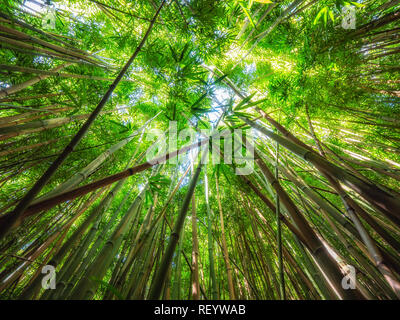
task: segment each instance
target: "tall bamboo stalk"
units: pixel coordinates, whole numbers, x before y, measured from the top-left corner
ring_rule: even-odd
[[[195,191],[194,189],[191,201],[191,210],[192,218],[191,216],[192,226],[192,253],[191,276],[191,294],[193,300],[200,300],[200,294],[199,271],[199,245],[198,234],[197,221],[196,204]],[[192,164],[192,171],[194,175],[193,163]]]
[[[227,247],[225,232],[225,228],[224,224],[223,213],[220,196],[219,185],[218,181],[219,181],[218,177],[216,177],[216,184],[217,198],[220,218],[221,230],[221,234],[223,250],[223,255],[225,263],[227,275],[228,284],[229,296],[231,300],[235,300],[235,294],[232,275],[232,270],[231,265],[229,259],[229,255]]]
[[[283,266],[282,247],[282,245],[281,224],[280,215],[280,205],[279,196],[280,195],[276,194],[276,211],[277,233],[277,246],[278,244],[277,250],[278,254],[279,274],[279,283],[281,301],[286,299],[285,293],[284,274]],[[278,182],[279,180],[279,169],[278,165],[279,153],[279,145],[277,142],[276,147],[276,155],[275,174],[275,178]]]
[[[212,293],[212,297],[215,301],[218,297],[216,279],[214,261],[214,254],[212,232],[212,211],[210,207],[208,194],[209,192],[208,183],[208,179],[206,169],[204,175],[205,195],[205,199],[207,210],[207,217],[208,239],[208,247],[209,261],[210,273]]]

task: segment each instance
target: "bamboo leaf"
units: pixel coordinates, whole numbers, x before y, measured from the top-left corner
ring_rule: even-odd
[[[211,84],[213,85],[218,84],[220,82],[228,76],[229,75],[225,74],[224,75],[220,77]]]
[[[179,62],[181,62],[184,58],[184,56],[186,52],[189,47],[189,43],[186,43],[181,53],[179,58]]]
[[[251,24],[252,24],[255,29],[257,29],[255,24],[248,10],[239,2],[240,6],[241,6],[243,11],[249,20]]]
[[[326,10],[327,12],[328,7],[325,7],[321,9],[318,13],[313,22],[314,25],[318,23],[319,19],[323,16],[321,15],[326,15]]]
[[[206,93],[204,94],[203,94],[200,98],[195,101],[195,102],[191,107],[192,110],[196,109],[195,107],[199,104],[206,98],[208,94]]]
[[[254,93],[244,99],[242,99],[240,103],[239,102],[237,106],[232,109],[234,110],[239,109],[243,106],[247,104],[253,97],[256,94]]]
[[[332,10],[329,10],[329,16],[333,23],[335,20],[334,15]]]
[[[179,61],[177,55],[175,51],[169,43],[168,45],[170,50],[172,54],[172,56],[175,61],[176,62],[178,62]]]

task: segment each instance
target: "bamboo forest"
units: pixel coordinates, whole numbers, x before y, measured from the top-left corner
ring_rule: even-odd
[[[0,300],[399,300],[400,294],[400,4],[399,0],[134,0],[0,0]]]

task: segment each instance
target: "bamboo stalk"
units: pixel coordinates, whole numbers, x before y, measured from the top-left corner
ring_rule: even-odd
[[[45,79],[49,77],[48,75],[44,75],[42,76],[38,76],[24,82],[23,83],[14,85],[4,89],[0,89],[0,98],[6,97],[22,90],[39,82],[40,81]],[[51,71],[56,72],[65,68],[73,64],[69,62],[56,67],[51,70]]]
[[[279,284],[280,294],[281,300],[286,300],[286,298],[284,280],[283,260],[282,253],[282,238],[281,231],[280,208],[280,201],[278,193],[276,195],[276,211],[277,233],[277,250],[278,254],[279,274]],[[279,145],[277,142],[276,147],[276,155],[275,174],[275,178],[278,182],[279,180],[279,169],[278,165],[279,159]]]
[[[221,230],[221,234],[223,250],[223,255],[226,267],[228,284],[229,296],[231,300],[235,300],[235,293],[233,283],[232,273],[232,269],[229,260],[229,256],[226,242],[225,229],[224,224],[222,207],[221,202],[219,188],[218,177],[216,177],[216,184],[217,198],[219,210],[220,218]]]
[[[26,73],[38,74],[52,76],[54,77],[69,78],[84,79],[104,81],[114,81],[114,79],[97,76],[91,75],[86,75],[67,73],[60,73],[60,72],[44,70],[32,68],[18,66],[16,65],[8,65],[0,64],[0,69],[19,72]],[[125,79],[120,80],[123,82],[136,82],[135,80]]]
[[[214,258],[214,252],[212,234],[212,216],[211,218],[212,211],[210,207],[208,196],[208,179],[206,169],[204,175],[205,195],[205,199],[207,210],[207,218],[208,240],[208,245],[209,263],[210,273],[212,292],[212,299],[217,301],[218,297],[216,279],[215,273]]]
[[[27,41],[35,43],[59,53],[73,57],[79,59],[84,60],[95,65],[99,64],[97,60],[92,59],[88,53],[82,54],[74,50],[72,50],[53,44],[22,32],[2,25],[0,25],[0,31],[5,32],[8,37],[12,35],[14,36],[19,40]],[[11,44],[22,46],[26,48],[29,46],[23,45],[18,41],[13,40]],[[2,37],[1,39],[6,42],[8,41]],[[40,50],[40,51],[50,53],[48,50],[44,51]]]

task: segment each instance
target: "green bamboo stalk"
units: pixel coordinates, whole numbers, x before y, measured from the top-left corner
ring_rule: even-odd
[[[232,270],[231,265],[229,259],[229,255],[227,247],[225,232],[225,228],[224,223],[223,214],[220,196],[219,187],[219,180],[217,175],[216,177],[216,186],[217,198],[219,210],[220,218],[221,230],[221,234],[223,250],[223,255],[227,273],[228,288],[229,292],[229,296],[231,300],[235,300],[236,299],[232,275]]]
[[[99,285],[99,280],[102,280],[108,268],[119,249],[128,228],[136,216],[145,194],[147,187],[147,185],[138,195],[132,203],[126,214],[123,217],[109,240],[104,245],[99,254],[86,272],[83,278],[82,277],[71,294],[70,298],[79,300],[84,299],[91,299],[95,293]]]
[[[209,196],[208,179],[206,170],[205,169],[204,177],[205,195],[205,199],[207,210],[207,218],[208,240],[208,247],[209,263],[211,283],[212,293],[212,297],[213,301],[218,299],[218,294],[217,290],[215,270],[214,264],[214,253],[213,242],[212,233],[213,235],[212,228],[212,210],[209,203]]]
[[[286,296],[285,292],[283,263],[282,250],[282,239],[281,230],[280,209],[280,205],[279,196],[277,192],[276,194],[276,212],[277,234],[277,250],[278,254],[279,274],[279,282],[280,294],[281,300],[286,300]],[[276,147],[276,155],[275,174],[275,178],[278,182],[279,180],[279,169],[278,165],[279,159],[279,145],[277,142]]]
[[[179,240],[178,247],[176,254],[176,261],[175,266],[176,264],[175,270],[173,288],[172,295],[173,299],[178,300],[180,300],[181,292],[181,258],[182,244],[184,240],[185,230],[185,222],[182,228],[182,232],[181,236]]]

